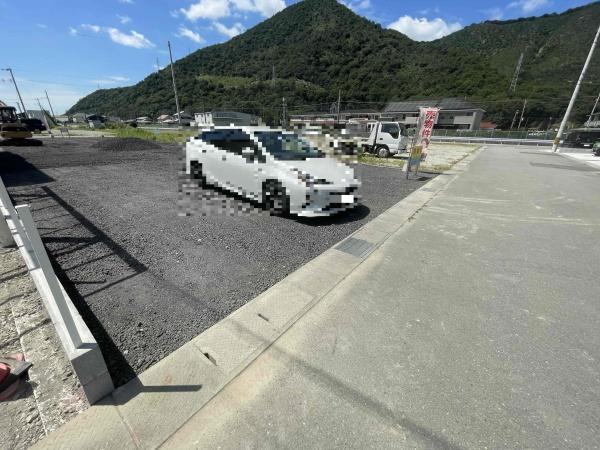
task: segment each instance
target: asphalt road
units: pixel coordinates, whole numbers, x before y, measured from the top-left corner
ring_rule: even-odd
[[[53,258],[58,275],[100,344],[115,384],[121,385],[268,288],[297,268],[336,243],[425,183],[426,179],[407,181],[398,169],[357,165],[356,173],[362,182],[362,206],[331,218],[312,220],[271,216],[249,203],[215,191],[203,191],[182,176],[182,148],[176,145],[132,144],[113,151],[103,149],[99,139],[52,139],[39,146],[0,146],[0,172],[15,203],[29,203],[43,240]]]
[[[599,170],[554,154],[515,146],[489,146],[463,172],[336,286],[186,423],[160,449],[198,448],[327,449],[598,449],[600,441],[600,285],[598,281],[600,206],[598,200]],[[389,261],[405,261],[405,271]]]

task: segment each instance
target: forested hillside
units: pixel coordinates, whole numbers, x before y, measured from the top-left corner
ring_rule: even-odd
[[[532,124],[558,117],[566,105],[600,20],[600,2],[558,14],[518,20],[487,22],[471,26],[434,42],[416,42],[396,31],[386,29],[357,15],[334,0],[306,0],[293,5],[228,42],[199,50],[175,63],[181,106],[192,111],[216,108],[229,108],[257,113],[271,121],[278,116],[284,96],[291,111],[327,110],[341,88],[344,108],[358,109],[379,107],[387,101],[438,96],[466,97],[485,108],[491,119],[504,123],[510,120],[524,98],[528,99],[528,115]],[[99,90],[80,100],[69,112],[83,111],[131,117],[175,112],[168,67],[131,87]],[[575,117],[581,121],[592,105],[599,84],[585,84]],[[522,50],[526,53],[518,90],[510,96],[508,90],[517,60]],[[587,80],[600,80],[600,56],[596,56]],[[275,65],[276,80],[270,79]]]

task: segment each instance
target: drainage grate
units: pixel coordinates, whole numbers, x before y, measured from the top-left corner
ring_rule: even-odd
[[[592,171],[596,171],[596,169],[586,166],[570,166],[566,165],[554,164],[538,163],[530,162],[530,166],[543,167],[561,169],[576,171],[588,172]]]
[[[350,237],[345,240],[333,248],[338,250],[360,258],[364,258],[375,249],[375,245],[367,241],[360,239]]]

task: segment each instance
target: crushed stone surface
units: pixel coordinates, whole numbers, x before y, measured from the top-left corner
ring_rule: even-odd
[[[228,315],[426,183],[428,179],[408,180],[399,169],[357,165],[354,172],[362,182],[360,207],[331,217],[312,220],[269,215],[257,205],[214,189],[202,189],[182,174],[182,146],[152,143],[159,147],[134,152],[97,150],[102,139],[47,139],[42,147],[2,148],[22,160],[22,165],[2,173],[2,150],[0,154],[0,172],[16,202],[30,204],[44,242],[55,264],[57,274],[99,343],[115,385],[121,385]]]

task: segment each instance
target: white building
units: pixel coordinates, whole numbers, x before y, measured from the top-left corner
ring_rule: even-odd
[[[238,126],[256,126],[263,125],[262,121],[259,117],[246,113],[231,111],[210,111],[212,112],[195,113],[195,122],[197,127],[214,126],[227,126],[231,125]]]

